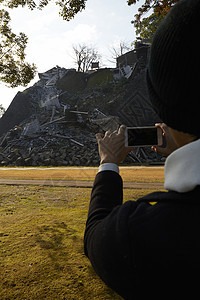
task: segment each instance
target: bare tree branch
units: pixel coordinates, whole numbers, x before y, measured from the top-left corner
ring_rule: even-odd
[[[75,45],[72,47],[75,55],[75,61],[77,65],[77,70],[80,72],[86,72],[90,69],[92,62],[95,62],[100,60],[101,58],[101,56],[96,49],[91,46],[88,46],[84,44],[77,44],[79,45]]]

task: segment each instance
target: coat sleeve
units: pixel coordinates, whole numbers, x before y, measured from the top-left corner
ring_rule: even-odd
[[[130,201],[122,205],[123,195],[123,185],[120,175],[112,171],[104,171],[97,174],[91,195],[91,199],[84,237],[84,245],[85,253],[90,260],[96,272],[106,284],[117,292],[122,296],[125,297],[133,283],[133,279],[137,277],[134,273],[134,264],[133,253],[130,253],[130,245],[128,225],[128,217],[133,210],[134,202]]]

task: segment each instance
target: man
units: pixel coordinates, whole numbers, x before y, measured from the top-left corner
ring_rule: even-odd
[[[84,240],[85,252],[89,258],[95,270],[105,283],[125,299],[147,299],[142,296],[153,296],[158,299],[165,299],[167,295],[173,299],[180,299],[184,296],[190,295],[190,299],[194,299],[192,295],[199,296],[200,268],[200,141],[200,116],[199,107],[200,57],[198,47],[194,42],[199,33],[200,23],[200,0],[180,0],[171,10],[156,32],[153,40],[147,72],[147,81],[150,99],[154,108],[164,123],[155,125],[161,127],[166,138],[166,148],[154,146],[154,150],[167,156],[165,167],[165,186],[166,192],[155,192],[135,201],[128,201],[123,204],[123,185],[118,166],[132,149],[124,147],[124,138],[125,126],[121,126],[118,132],[106,132],[105,135],[97,134],[97,138],[101,160],[99,170],[94,182],[86,227]],[[151,202],[157,202],[153,206]]]

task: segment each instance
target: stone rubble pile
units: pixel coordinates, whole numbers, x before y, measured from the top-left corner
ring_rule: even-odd
[[[98,155],[96,142],[93,134],[86,133],[82,132],[81,135],[79,132],[79,141],[84,141],[85,145],[79,142],[76,143],[76,140],[72,139],[64,138],[61,134],[60,136],[44,134],[36,135],[30,137],[26,136],[26,137],[17,139],[17,138],[10,140],[10,133],[7,137],[3,144],[3,145],[8,144],[3,148],[1,145],[0,152],[0,161],[1,166],[72,166],[97,165],[99,160]],[[80,129],[78,128],[72,128],[71,133],[74,137]]]
[[[141,64],[140,60],[133,52],[135,60],[131,66],[120,67],[112,69],[106,68],[93,71],[87,74],[79,72],[73,69],[67,69],[57,66],[43,73],[38,74],[40,80],[31,87],[17,94],[0,121],[0,166],[98,166],[99,160],[98,147],[95,136],[96,132],[116,131],[122,123],[128,126],[148,126],[160,121],[151,106],[148,98],[145,80],[145,65]],[[138,148],[125,159],[125,164],[160,163],[163,159],[150,149]]]
[[[81,166],[98,165],[99,159],[97,148],[97,144],[94,131],[97,126],[86,122],[84,124],[77,122],[72,122],[64,123],[63,118],[56,118],[61,120],[57,122],[49,122],[49,124],[39,125],[39,123],[36,119],[29,123],[21,124],[21,126],[16,126],[8,132],[6,134],[1,140],[0,145],[0,165],[3,166]]]
[[[44,120],[47,116],[47,112],[39,115],[38,118],[32,119],[32,117],[9,131],[0,139],[0,166],[73,166],[98,166],[99,162],[98,146],[95,136],[95,132],[104,132],[107,130],[115,131],[119,126],[119,119],[116,117],[108,116],[108,117],[97,109],[95,109],[93,113],[84,120],[83,119],[82,114],[85,118],[86,112],[68,111],[63,117],[59,116],[52,120],[52,114],[48,112],[51,121],[42,123],[42,119]],[[136,163],[151,162],[157,159],[157,155],[150,150],[136,149],[134,153],[132,153],[126,158],[125,163]]]

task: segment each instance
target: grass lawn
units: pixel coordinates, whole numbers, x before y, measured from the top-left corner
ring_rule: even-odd
[[[0,285],[0,299],[89,299],[97,299],[101,300],[114,299],[121,299],[100,280],[93,270],[83,251],[83,237],[91,189],[85,188],[48,187],[38,186],[12,186],[0,185],[0,272],[1,276]],[[142,196],[153,191],[150,190],[135,190],[128,189],[124,191],[124,200],[134,200]]]

